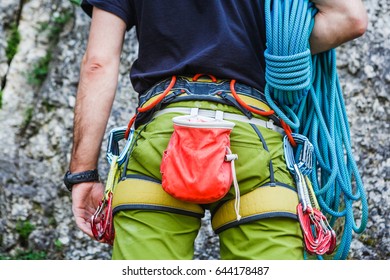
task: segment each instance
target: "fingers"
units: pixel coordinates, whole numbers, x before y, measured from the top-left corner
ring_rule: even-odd
[[[101,183],[93,182],[91,183],[84,183],[78,184],[73,187],[72,194],[72,208],[75,219],[76,224],[80,230],[92,238],[94,238],[91,227],[91,219],[103,197],[103,191],[104,187]]]
[[[75,217],[76,224],[80,230],[89,236],[89,237],[94,238],[94,236],[92,232],[90,220],[89,218],[87,222],[84,218],[80,217]]]

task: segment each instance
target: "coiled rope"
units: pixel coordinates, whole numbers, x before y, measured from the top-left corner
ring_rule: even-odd
[[[338,219],[343,223],[343,230],[334,259],[346,259],[349,252],[353,232],[360,233],[365,229],[368,218],[368,206],[363,184],[352,152],[348,120],[336,66],[336,54],[334,49],[312,56],[310,52],[309,38],[314,24],[314,17],[317,11],[314,5],[309,0],[265,0],[265,13],[267,48],[264,54],[266,63],[266,77],[265,96],[270,106],[293,131],[308,137],[314,148],[313,170],[309,176],[321,209],[328,217],[333,227]],[[356,209],[360,209],[360,214],[356,219],[354,213]],[[360,218],[360,226],[356,225]]]

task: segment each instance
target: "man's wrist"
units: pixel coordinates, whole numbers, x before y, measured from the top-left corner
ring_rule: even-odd
[[[69,191],[73,191],[72,190],[73,185],[86,182],[96,182],[100,181],[100,180],[97,168],[92,170],[89,170],[78,172],[71,173],[70,171],[67,171],[64,177],[64,183],[66,187]]]

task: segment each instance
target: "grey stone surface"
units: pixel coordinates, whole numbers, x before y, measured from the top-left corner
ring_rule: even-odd
[[[0,115],[0,257],[14,256],[22,251],[43,251],[48,259],[110,259],[111,248],[89,239],[76,228],[71,211],[71,201],[69,193],[63,188],[62,177],[68,167],[73,121],[73,110],[80,63],[86,43],[89,25],[89,18],[68,1],[50,0],[36,0],[24,1],[2,0],[0,4],[0,76],[2,96]],[[350,259],[390,259],[390,189],[389,124],[390,70],[390,0],[364,0],[369,13],[369,28],[364,36],[337,48],[339,73],[351,128],[351,137],[355,156],[367,193],[369,205],[369,219],[367,227],[363,234],[353,236]],[[137,41],[133,31],[127,34],[122,60],[117,94],[107,130],[119,125],[126,125],[133,112],[138,97],[131,87],[127,72],[137,55]],[[201,232],[195,243],[196,248],[195,259],[219,259],[218,240],[210,228],[207,214]],[[47,76],[39,85],[29,83],[28,79],[40,59],[46,56],[48,52],[52,53]],[[15,57],[9,62],[4,56],[12,24],[17,25],[22,39]],[[67,14],[73,15],[56,32],[58,41],[53,44],[52,33],[53,19],[64,19]],[[99,173],[106,174],[108,167],[104,158],[105,146],[103,142]],[[28,237],[24,238],[21,228],[31,226]]]

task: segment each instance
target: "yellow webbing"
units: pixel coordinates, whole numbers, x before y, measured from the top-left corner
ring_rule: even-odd
[[[193,213],[199,216],[203,216],[204,212],[204,209],[198,205],[189,203],[175,199],[164,191],[159,183],[147,180],[135,178],[130,178],[119,182],[115,188],[113,198],[113,209],[115,213],[115,208],[130,206],[143,206],[145,210],[149,206],[165,208],[169,208],[178,212],[188,212]]]
[[[295,217],[296,213],[296,207],[298,204],[298,197],[295,191],[286,187],[278,186],[265,186],[258,188],[242,196],[241,195],[240,210],[241,219],[239,223],[243,223],[252,217],[267,217],[284,216]],[[236,222],[237,217],[234,208],[234,200],[230,200],[220,207],[213,216],[212,222],[212,226],[215,231],[227,226],[232,223]]]

